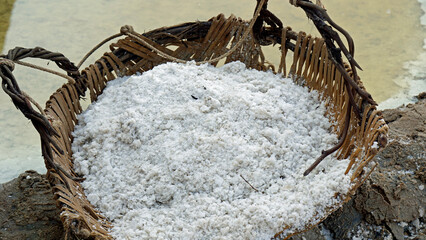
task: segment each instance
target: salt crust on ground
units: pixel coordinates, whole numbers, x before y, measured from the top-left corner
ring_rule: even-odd
[[[303,173],[319,154],[322,149],[328,148],[336,142],[336,136],[329,133],[330,123],[324,116],[325,108],[317,99],[318,95],[292,83],[291,79],[286,79],[272,73],[246,69],[243,63],[235,62],[219,68],[205,65],[166,63],[144,73],[111,81],[96,103],[92,104],[79,118],[79,123],[74,132],[73,150],[76,170],[87,178],[83,183],[87,197],[113,224],[112,235],[117,239],[269,239],[286,224],[291,226],[288,233],[303,228],[310,218],[324,216],[326,207],[339,202],[333,197],[336,192],[346,194],[350,186],[349,177],[343,174],[348,164],[347,160],[338,161],[328,156],[308,177],[303,177]],[[249,186],[241,176],[253,185],[258,191]]]

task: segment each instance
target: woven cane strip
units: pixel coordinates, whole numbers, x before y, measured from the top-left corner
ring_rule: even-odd
[[[315,43],[316,43],[316,39],[310,36],[310,38],[308,48],[308,57],[307,66],[303,74],[305,78],[306,78],[310,75],[307,73],[312,71],[314,58],[313,56]]]
[[[284,47],[281,47],[281,54],[280,63],[278,69],[278,73],[282,73],[284,77],[285,76],[287,75],[286,72],[286,58],[288,49]],[[281,45],[285,45],[285,44],[287,40],[287,31],[290,29],[287,27],[282,30],[281,40],[283,44]]]
[[[213,35],[214,37],[205,42],[206,46],[206,51],[204,54],[204,59],[211,59],[217,56],[221,55],[222,52],[224,48],[227,44],[229,40],[232,36],[229,34],[232,30],[232,25],[236,20],[234,16],[229,17],[231,18],[225,19],[220,19],[220,21],[216,28],[214,30],[216,34]]]
[[[96,97],[97,98],[101,93],[102,92],[100,86],[100,82],[96,73],[96,65],[92,64],[89,68],[88,70],[90,73],[93,85],[93,91]]]
[[[202,59],[210,59],[212,55],[213,52],[215,51],[216,45],[214,45],[218,43],[220,29],[224,26],[226,21],[225,16],[222,14],[217,17],[213,19],[209,32],[205,38],[203,42],[204,47],[204,51],[200,52],[200,55],[195,55],[194,58],[195,60]],[[233,20],[233,16],[232,16],[227,20]]]
[[[225,64],[234,61],[240,61],[244,63],[247,67],[257,69],[261,69],[261,65],[262,65],[259,61],[261,51],[260,46],[257,46],[254,42],[251,35],[250,35],[237,50],[226,59]],[[247,27],[240,23],[239,27],[232,31],[235,34],[233,40],[232,38],[231,46],[235,45],[236,43],[240,41],[246,28]]]
[[[234,36],[234,39],[232,39],[231,44],[231,46],[234,46],[243,35],[245,29],[243,25],[242,24],[238,24],[233,26],[232,32]],[[242,51],[243,47],[242,45],[240,48],[235,51],[229,56],[227,57],[226,62],[227,63],[239,60],[240,59],[244,59],[243,62],[245,59],[246,58],[241,58],[241,53],[242,55],[241,49]]]
[[[71,115],[70,112],[69,107],[64,98],[63,93],[64,93],[63,89],[61,89],[55,93],[52,97],[56,102],[60,112],[59,114],[64,118],[67,120],[66,123],[66,131],[69,132],[69,134],[65,137],[69,138],[71,134],[70,133],[71,132],[74,130],[74,125],[72,121],[70,121],[68,120],[73,120]]]
[[[306,57],[307,45],[309,40],[309,36],[306,36],[306,35],[304,32],[301,36],[301,37],[303,40],[301,42],[301,50],[299,55],[297,71],[296,75],[298,76],[302,76],[302,71],[305,64],[307,64]]]
[[[109,73],[116,77],[119,76],[120,72],[119,69],[112,58],[109,55],[109,53],[105,53],[103,57],[102,58],[103,60],[104,58],[111,67],[112,67],[113,70],[114,71]]]
[[[51,177],[67,181],[73,192],[70,191],[59,184],[55,184],[55,195],[58,201],[62,203],[62,212],[61,217],[65,224],[64,226],[69,229],[76,224],[80,226],[80,231],[85,232],[81,229],[86,229],[89,235],[101,239],[107,234],[106,227],[108,225],[102,226],[97,219],[103,219],[96,212],[85,197],[80,184],[67,178],[66,179],[62,178],[55,173],[50,173]],[[76,121],[72,116],[80,112],[82,108],[76,107],[71,103],[77,101],[75,94],[70,94],[69,88],[63,87],[56,92],[47,103],[46,112],[53,117],[53,121],[58,120],[58,124],[53,124],[55,128],[59,133],[60,137],[55,140],[62,149],[66,150],[64,155],[56,154],[53,157],[55,162],[59,163],[62,167],[71,173],[72,166],[71,155],[71,133],[74,127]],[[69,216],[75,216],[75,218],[71,217]]]

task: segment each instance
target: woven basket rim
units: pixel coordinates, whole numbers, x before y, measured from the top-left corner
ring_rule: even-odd
[[[72,133],[77,122],[77,115],[83,111],[81,105],[81,83],[88,91],[92,103],[101,94],[107,82],[119,77],[145,71],[167,61],[132,37],[125,37],[111,44],[108,52],[83,70],[81,81],[65,84],[52,94],[46,104],[45,112],[59,136],[52,136],[53,142],[42,142],[42,148],[52,149],[52,156],[45,156],[48,179],[53,186],[55,198],[61,207],[61,219],[67,232],[80,238],[113,239],[108,231],[112,227],[110,222],[88,201],[78,180],[63,175],[47,163],[49,157],[65,171],[72,176],[78,177],[73,170],[73,158],[71,149]],[[327,102],[327,108],[330,116],[336,123],[334,131],[341,129],[344,119],[342,112],[346,111],[349,100],[345,91],[343,77],[336,69],[333,62],[328,60],[328,53],[323,39],[310,36],[303,32],[297,33],[288,28],[278,32],[272,29],[270,43],[281,47],[282,60],[277,70],[265,61],[260,44],[255,41],[252,35],[244,41],[239,50],[227,57],[226,62],[240,60],[249,68],[261,70],[269,70],[292,77],[296,81],[303,79],[309,88],[321,92],[322,100]],[[221,14],[206,21],[189,22],[170,27],[160,28],[138,35],[153,46],[170,55],[182,59],[200,61],[212,58],[224,52],[241,39],[242,34],[247,26],[247,22],[232,15],[228,19]],[[284,239],[313,227],[349,200],[356,190],[368,177],[375,167],[371,165],[372,158],[387,144],[383,144],[377,148],[372,147],[374,142],[379,142],[386,139],[388,128],[379,111],[373,106],[357,96],[356,101],[363,114],[360,122],[352,116],[349,131],[351,135],[337,152],[338,158],[349,158],[351,162],[347,171],[352,170],[352,187],[346,196],[335,196],[343,200],[328,209],[328,214],[321,218],[312,217],[312,222],[303,229],[291,232],[285,232],[292,226],[283,226],[283,231],[275,236]],[[288,50],[294,52],[291,65],[287,66],[286,57]],[[349,64],[344,66],[348,74],[352,74]],[[363,88],[361,80],[357,79],[357,83]],[[176,46],[174,50],[167,47]]]

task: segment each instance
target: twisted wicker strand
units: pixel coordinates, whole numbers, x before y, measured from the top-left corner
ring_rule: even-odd
[[[77,66],[79,69],[83,63],[93,52],[99,48],[108,41],[121,36],[126,35],[135,39],[141,43],[146,47],[153,51],[163,58],[174,62],[181,63],[187,63],[188,61],[177,58],[170,55],[160,50],[153,46],[144,39],[143,35],[139,35],[138,33],[134,31],[132,26],[126,25],[120,28],[120,33],[109,37],[102,41],[86,54]],[[260,4],[257,7],[253,17],[250,22],[248,27],[245,31],[242,37],[230,50],[223,54],[215,58],[206,61],[196,62],[197,65],[208,64],[220,61],[222,59],[227,57],[233,53],[240,47],[244,41],[248,36],[256,21],[260,14],[263,5],[265,4],[266,0],[261,0]]]

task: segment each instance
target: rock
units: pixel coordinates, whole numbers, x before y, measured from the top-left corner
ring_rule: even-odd
[[[321,226],[317,226],[315,227],[309,231],[306,232],[302,234],[299,234],[290,238],[292,240],[308,240],[312,239],[319,240],[327,240],[326,233],[323,233],[327,231],[327,230]]]
[[[52,189],[48,181],[44,176],[39,174],[34,171],[26,171],[17,178],[9,182],[0,185],[0,239],[21,239],[34,240],[38,239],[53,240],[61,239],[64,231],[59,216],[60,212],[53,197]]]
[[[415,97],[419,100],[421,100],[426,98],[426,92],[423,92],[421,93],[417,96]]]
[[[424,161],[418,153],[426,148],[426,141],[423,141],[411,143],[409,147],[398,142],[391,142],[387,148],[377,157],[380,165],[370,177],[369,181],[362,186],[356,197],[355,204],[356,208],[363,213],[367,222],[373,224],[380,224],[394,222],[410,222],[420,217],[419,207],[426,206],[426,200],[425,191],[420,190],[420,186],[423,184],[416,173],[420,170],[420,163]],[[386,155],[391,156],[388,158],[382,157]]]
[[[396,240],[403,240],[404,238],[404,228],[397,223],[395,222],[391,222],[393,223],[388,223],[387,225],[391,231],[393,235]]]
[[[390,128],[389,137],[392,140],[400,141],[403,143],[407,143],[413,140],[420,140],[426,138],[426,109],[425,105],[426,99],[418,97],[420,101],[415,104],[409,104],[406,106],[402,106],[398,108],[385,110],[383,112],[383,116],[385,120]],[[423,150],[421,153],[425,154]]]
[[[347,206],[338,210],[322,224],[331,231],[332,230],[334,238],[337,239],[343,239],[347,236],[348,232],[358,226],[363,219],[363,215],[355,209],[352,198],[345,206]]]

